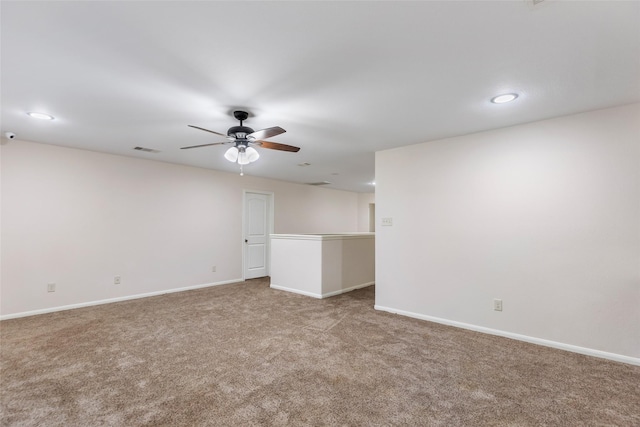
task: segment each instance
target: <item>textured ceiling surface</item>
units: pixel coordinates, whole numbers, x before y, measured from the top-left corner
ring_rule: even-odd
[[[328,187],[361,192],[372,192],[375,151],[640,101],[640,2],[546,1],[537,6],[526,0],[486,2],[206,2],[17,2],[1,2],[1,72],[2,132],[15,132],[19,139],[234,172],[240,168],[224,159],[224,145],[182,151],[179,147],[223,141],[222,137],[186,127],[190,124],[223,133],[237,123],[230,114],[235,109],[247,109],[251,115],[245,124],[256,130],[279,125],[288,131],[270,141],[302,147],[299,153],[260,149],[261,159],[244,168],[247,174],[303,183],[329,181]],[[491,104],[490,97],[505,92],[518,92],[520,98],[509,104]],[[26,116],[26,111],[44,111],[56,117],[54,121],[40,121]],[[157,153],[133,151],[136,145],[161,151]]]

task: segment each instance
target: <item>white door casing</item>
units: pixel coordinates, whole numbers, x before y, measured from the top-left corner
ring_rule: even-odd
[[[269,234],[271,234],[273,229],[272,213],[273,209],[272,202],[273,198],[271,193],[265,193],[244,191],[244,213],[243,230],[244,248],[243,252],[244,280],[249,279],[263,277],[269,275]]]

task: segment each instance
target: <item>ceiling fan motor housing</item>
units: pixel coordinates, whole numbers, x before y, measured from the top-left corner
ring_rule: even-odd
[[[237,139],[246,139],[246,136],[254,132],[255,131],[251,128],[244,126],[234,126],[230,128],[229,127],[227,134],[228,136],[233,137]]]
[[[227,135],[236,139],[236,146],[239,140],[247,140],[246,136],[254,132],[254,130],[248,127],[243,126],[243,121],[247,119],[249,115],[246,111],[237,110],[232,113],[236,119],[240,121],[240,126],[234,126],[228,129]]]

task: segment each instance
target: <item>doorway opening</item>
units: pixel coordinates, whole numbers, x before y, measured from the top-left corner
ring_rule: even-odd
[[[369,232],[375,232],[375,203],[370,203],[369,206]]]

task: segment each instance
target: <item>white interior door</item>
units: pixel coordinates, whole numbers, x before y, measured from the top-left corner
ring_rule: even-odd
[[[245,192],[244,233],[244,275],[245,279],[249,279],[268,276],[269,248],[269,235],[271,232],[272,225],[270,217],[271,207],[271,197],[269,194]]]

